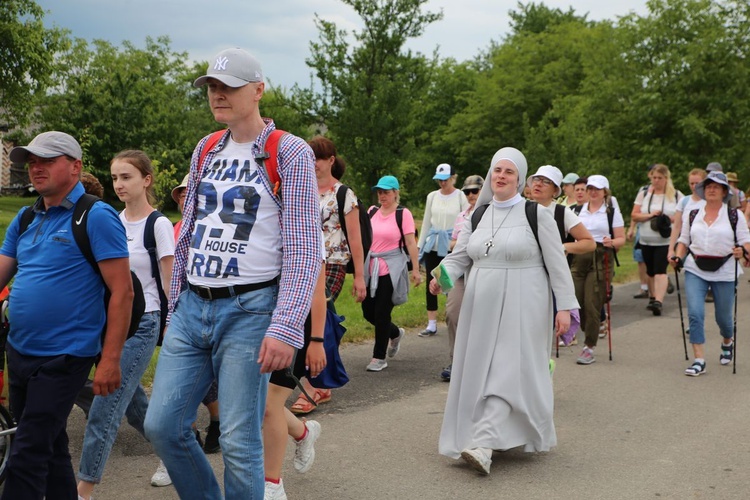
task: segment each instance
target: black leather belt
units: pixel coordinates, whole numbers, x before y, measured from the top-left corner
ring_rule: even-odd
[[[247,292],[258,290],[279,284],[280,275],[270,280],[264,282],[223,287],[214,288],[210,287],[188,284],[189,289],[204,299],[208,300],[212,300],[232,297]]]

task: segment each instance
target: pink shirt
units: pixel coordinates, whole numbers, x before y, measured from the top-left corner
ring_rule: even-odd
[[[373,239],[370,251],[374,253],[386,252],[398,248],[401,238],[401,234],[397,225],[395,215],[395,211],[387,216],[383,216],[381,210],[378,210],[371,219]],[[402,227],[404,235],[415,233],[415,225],[413,217],[409,209],[403,208],[403,214]],[[379,275],[382,276],[389,273],[388,267],[384,260],[380,258],[379,269]]]

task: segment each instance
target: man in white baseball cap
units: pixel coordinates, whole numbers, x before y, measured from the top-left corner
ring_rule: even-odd
[[[266,488],[284,490],[280,482],[265,486],[262,429],[269,373],[290,367],[295,350],[304,347],[303,329],[322,262],[321,222],[313,152],[302,138],[276,131],[273,121],[260,116],[259,104],[264,92],[263,74],[258,60],[243,49],[231,48],[220,52],[210,61],[206,74],[194,80],[195,87],[207,86],[208,103],[216,121],[228,127],[202,139],[191,160],[183,214],[183,227],[176,245],[170,300],[171,317],[155,376],[152,397],[145,421],[145,432],[165,465],[180,498],[263,498]],[[205,455],[190,428],[201,399],[216,376],[220,380],[218,395],[221,406],[221,447],[225,464],[224,495]],[[319,427],[301,435],[308,453],[319,432]],[[273,181],[267,158],[277,159],[278,182]],[[277,138],[277,149],[271,147],[269,138]]]

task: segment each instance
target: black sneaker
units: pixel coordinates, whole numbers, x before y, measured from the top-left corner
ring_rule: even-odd
[[[211,421],[209,425],[206,429],[206,435],[205,442],[203,446],[204,453],[209,454],[215,453],[220,451],[220,447],[219,438],[221,434],[219,421]]]
[[[654,301],[652,306],[651,309],[654,316],[661,316],[662,312],[662,302],[658,301]]]
[[[650,298],[648,290],[641,290],[638,294],[634,295],[633,296],[634,299],[643,299]]]
[[[646,309],[653,311],[654,307],[654,305],[656,302],[655,298],[653,297],[649,297],[649,302],[647,306],[646,305]]]

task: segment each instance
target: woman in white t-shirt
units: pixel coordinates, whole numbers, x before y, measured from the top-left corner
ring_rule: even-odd
[[[417,245],[419,249],[419,260],[424,263],[426,274],[429,278],[431,272],[450,251],[450,242],[454,223],[458,214],[465,210],[469,205],[465,194],[454,186],[458,175],[450,164],[444,163],[437,166],[433,179],[438,182],[440,189],[430,192],[427,196],[424,215]],[[427,327],[419,333],[420,337],[434,336],[437,332],[437,320],[438,302],[437,298],[426,286],[426,305],[428,321]]]
[[[671,261],[675,253],[675,249],[682,227],[683,216],[690,213],[692,210],[702,208],[706,204],[705,200],[698,196],[696,192],[696,186],[707,177],[707,171],[699,168],[695,168],[688,173],[688,181],[691,192],[691,196],[685,196],[678,202],[674,216],[674,222],[672,226],[672,232],[670,236],[670,240],[668,252],[668,261]]]
[[[577,360],[577,364],[588,365],[595,361],[594,352],[599,337],[601,320],[600,314],[608,293],[607,286],[613,274],[614,252],[625,244],[625,233],[622,215],[610,192],[608,179],[601,175],[590,175],[587,181],[588,202],[584,204],[579,216],[583,224],[594,238],[597,248],[592,252],[576,255],[573,260],[571,270],[577,299],[581,307],[581,328],[585,334],[585,345]]]
[[[652,220],[663,214],[668,216],[673,225],[677,205],[682,197],[681,193],[674,188],[669,169],[666,165],[658,164],[652,169],[650,176],[653,189],[646,193],[640,191],[635,201],[630,217],[639,224],[639,241],[647,271],[649,286],[650,297],[647,309],[651,310],[656,317],[661,315],[664,296],[667,292],[668,282],[667,276],[668,254],[670,242],[670,235],[662,236],[659,231],[652,227]]]
[[[120,363],[121,375],[121,385],[115,392],[105,397],[96,396],[91,407],[85,433],[79,471],[78,493],[81,498],[89,500],[95,485],[101,481],[105,465],[114,442],[123,416],[127,416],[128,422],[143,435],[143,424],[148,404],[148,400],[140,381],[150,361],[160,335],[161,305],[156,281],[152,274],[151,259],[144,245],[144,232],[149,215],[154,211],[155,196],[153,191],[154,173],[150,158],[142,151],[129,150],[120,153],[111,161],[111,174],[115,191],[119,199],[125,203],[125,208],[120,215],[120,219],[125,227],[127,235],[131,269],[142,284],[146,307],[135,334],[126,341],[122,351]],[[154,223],[154,234],[162,288],[168,295],[175,247],[172,224],[165,216],[159,216]]]

